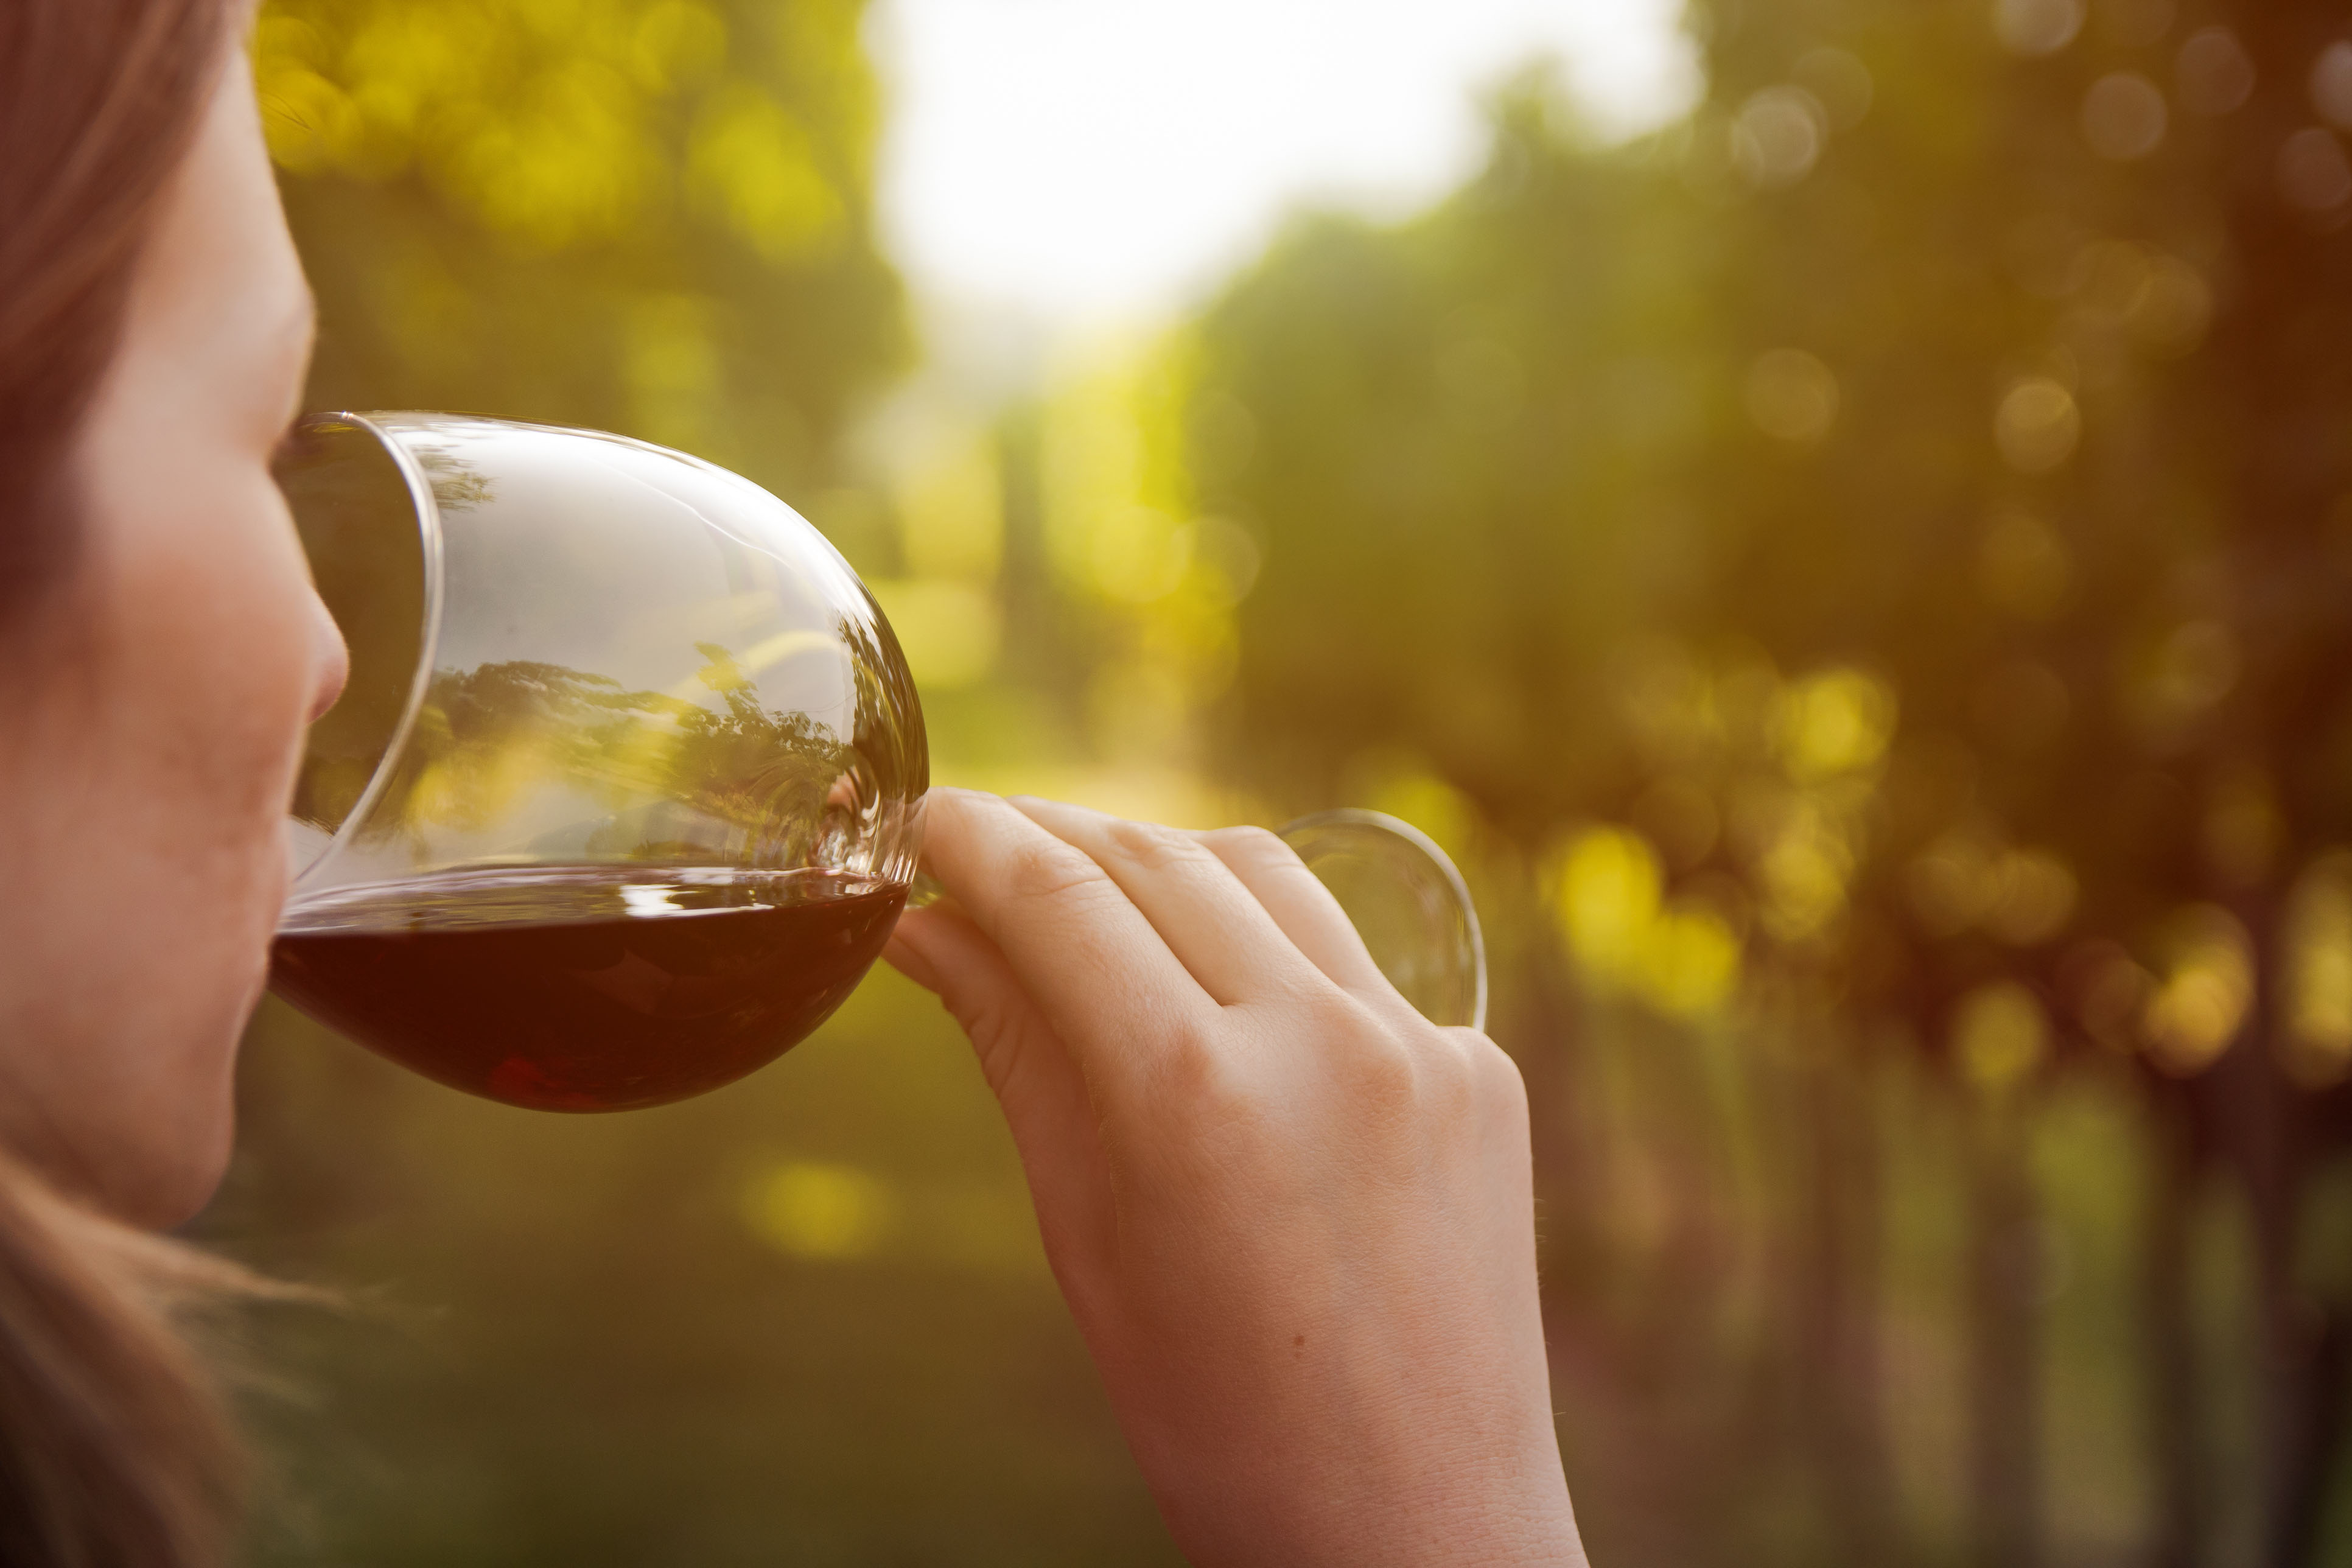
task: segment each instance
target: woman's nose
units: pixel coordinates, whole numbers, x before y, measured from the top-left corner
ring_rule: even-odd
[[[308,719],[314,722],[331,710],[342,693],[350,674],[350,657],[344,638],[331,614],[314,593],[311,596],[316,647],[313,690]]]

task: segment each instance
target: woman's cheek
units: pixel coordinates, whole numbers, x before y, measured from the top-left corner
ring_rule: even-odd
[[[274,916],[286,879],[282,825],[301,750],[320,658],[307,575],[282,523],[282,507],[264,473],[244,484],[222,487],[201,515],[186,516],[173,546],[134,553],[143,566],[127,604],[126,629],[142,646],[123,649],[146,693],[147,773],[173,817],[171,837],[209,849],[210,874],[233,881],[244,899],[263,891]],[[245,864],[236,870],[216,862],[224,853]]]

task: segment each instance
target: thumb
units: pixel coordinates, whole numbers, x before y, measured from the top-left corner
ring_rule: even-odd
[[[1097,1117],[1077,1064],[993,942],[961,913],[937,907],[906,912],[883,955],[901,973],[940,996],[972,1044],[984,1078],[999,1102],[1021,1158],[1049,1256],[1067,1292],[1082,1288],[1070,1266],[1093,1278],[1114,1233],[1108,1162],[1101,1148]]]

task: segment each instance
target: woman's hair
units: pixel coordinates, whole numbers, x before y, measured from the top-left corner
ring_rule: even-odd
[[[180,1330],[184,1315],[249,1294],[249,1277],[226,1261],[107,1219],[64,1201],[22,1168],[0,1161],[0,1564],[23,1568],[212,1568],[226,1559],[236,1520],[243,1466],[214,1382]]]
[[[75,541],[67,457],[72,435],[112,356],[132,273],[161,192],[182,160],[224,58],[229,0],[7,0],[0,5],[0,616],[68,563]]]
[[[72,438],[116,350],[131,280],[161,195],[184,156],[226,55],[231,0],[0,0],[0,626],[70,567],[77,534],[68,458]],[[177,1326],[184,1307],[238,1293],[244,1277],[228,1263],[110,1221],[66,1201],[17,1164],[0,1157],[0,1566],[20,1568],[208,1568],[226,1560],[234,1523],[238,1455],[213,1384]]]

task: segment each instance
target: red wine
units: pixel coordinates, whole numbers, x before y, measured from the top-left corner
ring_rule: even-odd
[[[572,867],[465,872],[337,891],[290,907],[272,951],[271,986],[329,1026],[439,1082],[510,1104],[556,1111],[614,1110],[666,1103],[719,1087],[761,1067],[806,1037],[845,999],[885,945],[905,900],[905,886],[835,873]]]

